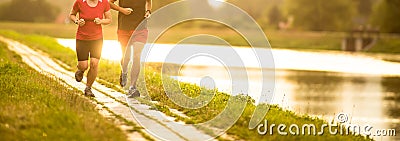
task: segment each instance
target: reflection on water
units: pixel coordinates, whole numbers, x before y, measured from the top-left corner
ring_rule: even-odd
[[[304,113],[325,116],[329,117],[339,112],[345,112],[351,116],[351,122],[362,125],[371,125],[376,129],[393,129],[400,130],[400,113],[399,115],[400,107],[399,105],[400,101],[400,77],[361,76],[358,76],[335,73],[310,72],[298,71],[292,71],[285,77],[279,77],[278,80],[282,79],[286,79],[286,82],[293,86],[294,88],[289,95],[289,104],[291,109],[300,113]],[[382,139],[385,140],[391,139],[395,140],[399,140],[400,138],[393,137],[391,138],[387,137],[385,138],[374,138],[378,140]]]
[[[379,127],[384,127],[382,119],[390,120],[388,116],[383,116],[384,112],[381,81],[381,77],[357,76],[349,76],[331,73],[311,72],[293,72],[285,77],[279,78],[277,79],[286,79],[289,84],[293,85],[294,89],[290,92],[289,97],[289,108],[301,113],[305,113],[330,117],[335,115],[335,113],[343,112],[348,114],[353,118],[351,118],[355,123],[372,124]]]
[[[299,71],[277,70],[276,75],[275,92],[274,99],[272,103],[277,104],[286,109],[294,111],[300,114],[307,114],[317,116],[325,119],[330,122],[336,114],[343,112],[349,115],[349,120],[352,124],[356,124],[362,126],[371,125],[375,129],[396,129],[398,133],[400,130],[400,86],[400,77],[385,77],[327,72]],[[185,66],[180,72],[179,80],[198,84],[203,76],[210,76],[214,79],[218,89],[226,92],[230,92],[231,82],[228,77],[222,78],[227,75],[225,68],[211,67]],[[253,69],[247,69],[248,74],[254,74],[249,76],[250,90],[249,95],[255,98],[252,92],[257,91],[258,87],[252,87],[252,79],[256,78],[257,70]],[[373,139],[382,140],[400,140],[399,137],[376,137]],[[241,72],[234,68],[232,75],[236,71]]]
[[[288,101],[291,101],[291,104],[287,103],[288,108],[292,108],[296,109],[296,111],[304,113],[312,111],[316,111],[319,112],[318,115],[325,115],[330,114],[327,109],[334,109],[335,112],[340,105],[335,101],[340,101],[341,97],[332,95],[332,93],[338,93],[341,88],[340,86],[343,82],[343,78],[334,76],[327,73],[316,73],[312,74],[305,72],[298,72],[287,72],[285,76],[279,76],[277,81],[284,79],[286,84],[290,84],[292,88],[291,92],[287,92],[286,95],[288,97]]]
[[[397,78],[383,78],[382,83],[385,93],[384,94],[384,98],[387,102],[388,103],[384,103],[388,106],[388,110],[391,112],[388,112],[388,115],[394,117],[400,117],[400,105],[397,103],[400,102],[400,80]]]
[[[394,78],[391,77],[387,78],[383,78],[382,82],[382,86],[384,90],[383,97],[384,95],[385,115],[386,115],[391,118],[396,119],[398,119],[396,123],[392,123],[388,126],[397,130],[400,130],[400,120],[399,122],[400,116],[400,104],[399,106],[400,100],[400,79],[398,78]],[[400,140],[400,136],[396,139]]]

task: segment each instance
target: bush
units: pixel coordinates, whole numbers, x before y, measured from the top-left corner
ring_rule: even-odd
[[[0,20],[7,21],[13,21],[32,22],[50,22],[54,21],[60,12],[60,9],[44,0],[12,0],[11,2],[5,3],[4,4],[0,6]]]

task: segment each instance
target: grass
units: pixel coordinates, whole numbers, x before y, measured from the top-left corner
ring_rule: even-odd
[[[400,54],[400,38],[395,36],[387,36],[378,40],[377,45],[367,52],[378,53],[383,53],[396,54]]]
[[[239,119],[227,132],[229,134],[233,136],[238,140],[266,140],[264,139],[273,140],[368,140],[368,139],[360,136],[344,135],[333,135],[325,134],[321,136],[315,136],[309,135],[301,136],[281,136],[276,134],[278,130],[274,129],[274,135],[259,135],[257,129],[249,130],[248,125],[256,106],[250,97],[242,96],[231,96],[228,94],[216,91],[216,93],[210,102],[204,107],[196,109],[192,109],[184,108],[178,105],[174,104],[164,91],[162,83],[174,83],[172,79],[163,81],[160,75],[160,70],[149,68],[151,71],[145,72],[146,88],[148,93],[152,99],[161,103],[157,108],[161,111],[168,114],[169,111],[166,107],[177,109],[185,114],[190,119],[181,118],[177,118],[190,124],[193,123],[202,123],[215,117],[225,109],[229,98],[233,98],[238,103],[245,102],[246,104],[244,111]],[[267,120],[269,124],[287,124],[285,125],[295,124],[300,126],[306,124],[315,124],[317,128],[322,126],[322,124],[327,124],[327,122],[322,120],[304,115],[297,115],[290,111],[284,110],[275,105],[269,105],[270,107],[268,113],[264,119]],[[213,91],[208,90],[204,91],[199,86],[186,83],[180,83],[180,87],[183,93],[189,97],[206,96],[213,96]],[[329,133],[326,127],[323,133]],[[285,131],[289,132],[287,128]]]
[[[126,140],[126,136],[119,128],[114,125],[112,120],[107,119],[98,113],[94,104],[87,99],[81,96],[82,92],[71,88],[67,88],[59,83],[61,81],[39,73],[23,63],[20,57],[14,53],[8,50],[4,43],[0,43],[0,135],[0,140],[92,140],[112,140],[121,141]]]
[[[16,31],[22,33],[29,34],[42,35],[54,37],[59,38],[75,38],[77,27],[75,24],[63,24],[43,23],[34,23],[14,22],[1,22],[0,25],[0,29],[7,30],[11,30]],[[104,38],[107,39],[117,39],[116,32],[116,26],[103,26],[105,27],[103,31],[104,33]]]
[[[58,44],[58,42],[53,38],[46,36],[37,35],[33,34],[26,34],[29,36],[22,36],[14,31],[10,30],[0,30],[0,35],[20,41],[22,43],[27,45],[32,48],[36,50],[40,50],[52,55],[52,56],[61,61],[65,63],[69,66],[73,66],[77,64],[77,60],[75,56],[76,56],[74,51],[68,48],[62,46]]]
[[[162,85],[164,83],[172,83],[177,81],[169,79],[165,82],[162,81],[160,73],[160,65],[150,65],[144,75],[145,80],[140,80],[139,88],[141,88],[144,94],[143,87],[146,86],[148,95],[150,96],[152,100],[158,101],[158,104],[153,105],[153,107],[167,114],[176,116],[178,119],[187,123],[200,123],[209,120],[225,108],[227,101],[231,96],[228,94],[217,91],[211,102],[202,108],[192,109],[183,108],[173,103],[170,98],[166,95]],[[259,135],[257,130],[248,130],[248,124],[255,108],[254,101],[244,96],[231,97],[239,103],[243,102],[247,104],[242,115],[235,125],[228,130],[227,133],[235,137],[236,140],[317,140],[369,140],[366,138],[361,136],[347,135],[335,135],[325,134],[321,136],[314,136],[310,135],[300,136],[281,136],[277,134],[269,135]],[[289,125],[293,123],[300,125],[313,123],[318,127],[327,122],[325,121],[307,116],[297,115],[292,112],[283,110],[276,106],[271,106],[266,118],[270,124],[279,124],[283,123]],[[108,72],[106,73],[99,73],[98,77],[116,85],[118,84],[118,77],[120,69],[117,62],[113,62],[105,63],[102,61],[98,72]],[[190,97],[195,97],[200,95],[209,96],[213,91],[210,90],[201,92],[201,88],[195,85],[184,83],[179,83],[180,86],[184,94]],[[46,44],[40,45],[40,44],[36,47],[40,48],[55,58],[62,58],[61,54],[54,54],[48,53],[59,50],[60,46],[56,45],[48,46]],[[189,118],[180,117],[170,112],[168,108],[174,108],[186,114]],[[14,33],[13,39],[21,40],[31,35],[25,35]],[[0,32],[2,34],[11,34],[6,32]],[[49,37],[43,37],[44,41]],[[66,58],[66,60],[71,59],[73,58]],[[72,64],[71,68],[75,68]],[[177,90],[176,88],[171,91]],[[41,39],[39,35],[39,40]],[[276,134],[276,129],[274,131]]]

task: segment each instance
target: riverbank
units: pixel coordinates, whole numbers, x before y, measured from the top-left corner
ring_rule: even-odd
[[[152,80],[148,82],[146,80],[146,85],[151,86],[151,89],[147,89],[149,94],[154,101],[155,99],[158,103],[153,106],[159,110],[164,112],[167,114],[177,117],[177,119],[188,123],[199,123],[211,119],[225,107],[227,101],[226,100],[229,95],[224,93],[218,92],[210,103],[210,104],[200,109],[192,110],[183,108],[176,105],[166,96],[164,92],[160,75],[158,70],[154,68],[152,72],[146,72],[145,76],[147,80]],[[320,136],[281,136],[277,134],[269,135],[261,135],[255,130],[248,130],[248,123],[255,108],[254,101],[249,100],[241,118],[237,121],[235,125],[226,132],[237,139],[252,140],[260,140],[268,138],[274,140],[360,140],[365,139],[364,137],[347,135],[347,136],[325,134]],[[277,106],[272,106],[269,111],[265,119],[267,119],[269,124],[291,123],[300,125],[309,123],[313,123],[318,127],[327,122],[322,120],[313,118],[306,116],[301,116],[297,115],[292,112],[283,110]],[[107,74],[99,74],[99,77],[107,81],[117,85],[119,72],[119,65],[115,62],[102,61],[100,70],[108,70]],[[52,54],[49,52],[57,52],[59,46],[54,44],[56,40],[47,37],[35,36],[38,41],[34,43],[38,49],[42,50],[54,58],[62,58],[60,54]],[[200,87],[193,85],[184,83],[180,83],[182,88],[186,89],[185,94],[191,96],[195,96],[199,95]],[[29,39],[29,35],[23,35],[11,32],[2,32],[2,35],[7,37],[26,42],[27,41],[22,39]],[[177,109],[183,113],[189,118],[179,116],[170,111],[169,108]],[[67,68],[74,69],[74,63],[69,64],[67,61]],[[12,33],[12,36],[8,35]],[[64,52],[64,54],[70,54]],[[69,55],[75,55],[73,53]],[[69,59],[65,58],[63,59],[67,60]],[[203,114],[208,113],[210,114]]]
[[[270,29],[263,30],[270,43],[272,48],[292,49],[301,50],[334,50],[339,51],[341,48],[342,39],[346,36],[346,33],[340,32],[322,32],[300,31],[281,31]],[[186,22],[168,29],[157,41],[157,43],[176,43],[187,37],[198,34],[205,34],[214,35],[223,39],[235,46],[248,46],[247,42],[233,30],[223,26],[191,26],[191,22]],[[63,24],[41,23],[32,23],[10,22],[2,22],[0,25],[0,29],[7,30],[13,30],[21,33],[43,35],[59,38],[74,38],[77,26],[73,24]],[[382,34],[381,33],[380,38],[375,46],[366,52],[371,53],[400,54],[400,35]],[[104,33],[104,39],[113,40],[117,39],[116,31],[117,27],[115,26],[104,26],[103,35]]]
[[[45,76],[34,70],[22,62],[21,57],[8,50],[6,44],[1,42],[0,45],[0,106],[0,140],[67,140],[107,140],[124,141],[128,137],[117,127],[112,119],[108,119],[99,114],[96,106],[88,99],[80,95],[84,94],[76,89],[68,88],[60,84],[59,80],[54,78],[54,76]]]

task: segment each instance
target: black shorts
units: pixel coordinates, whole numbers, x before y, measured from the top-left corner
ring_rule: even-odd
[[[78,40],[77,38],[76,43],[76,52],[78,59],[78,61],[84,61],[88,60],[89,56],[92,58],[100,59],[101,57],[103,43],[103,39],[95,40]]]

